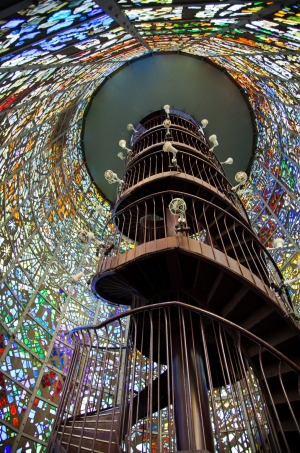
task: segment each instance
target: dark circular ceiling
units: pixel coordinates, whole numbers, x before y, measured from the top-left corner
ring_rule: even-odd
[[[116,185],[111,185],[104,179],[104,172],[110,168],[121,178],[124,168],[124,162],[117,155],[121,150],[118,144],[120,139],[126,139],[129,148],[131,134],[127,129],[127,123],[137,124],[144,117],[153,111],[160,110],[166,103],[173,108],[189,113],[200,122],[204,118],[208,119],[209,123],[205,130],[207,137],[213,134],[217,135],[219,145],[214,151],[221,162],[230,157],[234,159],[234,165],[224,165],[224,169],[229,180],[234,184],[234,175],[241,170],[246,171],[252,154],[254,133],[251,116],[245,99],[237,85],[222,71],[205,61],[190,56],[175,54],[162,54],[140,59],[126,65],[107,80],[93,97],[86,114],[83,134],[84,152],[87,165],[93,179],[104,195],[111,201],[115,201],[117,189]]]

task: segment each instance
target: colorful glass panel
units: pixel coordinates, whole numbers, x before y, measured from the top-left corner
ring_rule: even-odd
[[[99,252],[94,244],[84,245],[78,239],[78,233],[83,229],[99,235],[109,215],[109,206],[93,186],[84,164],[80,144],[83,113],[93,92],[106,78],[126,62],[150,52],[136,36],[140,35],[153,51],[175,51],[208,58],[234,79],[248,98],[254,113],[257,132],[257,140],[249,185],[253,190],[253,195],[241,196],[257,234],[264,244],[271,249],[275,237],[283,237],[285,241],[283,249],[270,251],[287,281],[296,314],[300,315],[299,272],[299,168],[300,164],[298,58],[300,44],[299,27],[299,3],[284,6],[267,2],[213,3],[195,5],[188,1],[178,5],[173,1],[121,0],[117,4],[137,31],[135,37],[91,0],[73,0],[62,2],[54,0],[40,0],[38,6],[33,5],[0,22],[0,138],[0,182],[1,221],[0,287],[1,309],[0,353],[2,364],[0,379],[0,409],[3,423],[0,429],[0,445],[5,453],[11,452],[13,443],[17,451],[44,451],[72,352],[67,337],[68,330],[79,325],[100,322],[123,309],[98,300],[91,293],[84,279],[75,285],[70,277],[83,270],[87,276],[95,269]],[[104,206],[100,215],[95,207],[100,205]],[[26,438],[26,433],[36,438],[36,442]]]

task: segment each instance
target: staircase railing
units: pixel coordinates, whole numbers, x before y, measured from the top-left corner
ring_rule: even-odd
[[[210,165],[207,165],[207,159],[210,161],[213,155],[210,153],[206,159],[201,155],[198,156],[186,150],[181,150],[177,155],[177,168],[171,165],[172,154],[162,151],[164,141],[156,145],[160,149],[147,154],[143,157],[139,158],[137,162],[133,162],[122,177],[123,183],[118,193],[118,199],[129,189],[141,182],[147,183],[148,178],[154,177],[173,170],[174,174],[183,178],[191,178],[193,181],[198,179],[207,184],[207,187],[211,186],[223,193],[225,193],[227,197],[243,217],[247,219],[247,214],[241,201],[236,192],[232,191],[231,186],[224,173],[220,164],[210,162]]]
[[[237,451],[244,452],[294,452],[293,445],[299,445],[300,439],[299,417],[300,413],[300,366],[269,344],[241,327],[208,311],[178,302],[166,302],[133,309],[113,317],[97,326],[87,326],[74,329],[69,336],[74,345],[74,351],[54,425],[51,441],[48,448],[49,452],[60,451],[151,452],[173,452],[183,449],[178,447],[180,432],[185,431],[185,449],[198,450],[198,435],[202,428],[197,419],[197,404],[207,397],[215,450],[219,452]],[[176,395],[178,384],[184,393],[183,406],[178,409]],[[107,428],[103,429],[103,420],[108,422]]]
[[[97,272],[102,272],[113,267],[109,256],[116,256],[115,262],[116,266],[126,261],[126,253],[145,243],[175,236],[175,227],[178,217],[171,216],[168,205],[172,198],[181,197],[189,207],[186,213],[186,224],[187,230],[184,235],[194,241],[193,250],[199,251],[200,255],[205,253],[207,257],[211,256],[216,261],[221,260],[223,265],[239,273],[260,288],[264,289],[270,297],[271,289],[275,294],[274,301],[288,314],[294,314],[294,309],[287,290],[283,283],[283,278],[276,264],[268,251],[261,243],[249,226],[221,207],[196,195],[191,195],[180,191],[174,192],[163,191],[143,198],[138,201],[133,199],[132,203],[121,209],[108,220],[103,230],[101,240],[108,234],[110,249],[99,261]],[[178,237],[178,246],[181,241]]]

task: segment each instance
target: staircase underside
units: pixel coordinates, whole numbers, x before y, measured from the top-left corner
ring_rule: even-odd
[[[278,298],[265,282],[243,265],[219,250],[199,241],[183,236],[174,236],[151,241],[137,246],[133,249],[108,258],[104,261],[100,271],[92,281],[92,290],[111,302],[132,305],[132,294],[137,294],[147,299],[180,300],[176,297],[180,291],[185,299],[181,301],[194,300],[196,305],[218,313],[225,318],[232,309],[228,304],[235,305],[245,298],[247,293],[253,293],[265,299],[266,303],[276,307],[284,303]]]
[[[147,242],[127,252],[107,258],[101,271],[93,280],[93,290],[111,302],[131,305],[135,294],[145,300],[143,303],[148,304],[177,300],[205,309],[235,323],[268,343],[300,366],[300,330],[284,310],[283,301],[271,291],[268,285],[242,265],[218,250],[208,245],[184,236],[163,238],[152,242]],[[278,360],[273,360],[271,354],[265,355],[264,351],[257,345],[244,339],[242,346],[252,364],[266,395],[270,394],[273,401],[269,398],[270,412],[274,406],[284,421],[281,427],[275,423],[275,428],[282,444],[280,429],[284,430],[291,452],[297,452],[300,439],[296,422],[290,414],[288,403],[292,406],[295,415],[300,421],[300,405],[298,387],[295,376],[289,368],[278,369]],[[148,335],[146,322],[141,332],[137,331],[137,348],[143,339],[143,354],[147,355],[147,339]],[[140,407],[133,410],[138,412],[138,419],[144,415],[148,392],[147,387],[140,395]],[[158,389],[162,396],[166,395],[165,376],[162,374]],[[215,371],[214,388],[227,383],[217,378],[220,374],[216,367]],[[164,344],[160,346],[161,361],[164,362]],[[153,316],[154,339],[156,336],[156,320]],[[287,394],[288,404],[280,381],[282,381]],[[259,361],[263,361],[263,375]],[[210,356],[214,356],[212,343]],[[141,404],[144,396],[145,404]],[[157,383],[153,382],[154,390]]]

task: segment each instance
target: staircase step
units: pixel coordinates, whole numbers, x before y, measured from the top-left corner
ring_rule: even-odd
[[[67,438],[71,435],[72,440],[84,438],[90,441],[93,441],[94,437],[94,431],[89,432],[84,429],[85,430],[76,429],[78,430],[73,430],[69,432],[65,431],[63,435],[63,438],[67,437]],[[116,436],[115,432],[110,432],[112,431],[108,430],[105,432],[101,431],[101,432],[96,431],[96,436],[95,441],[99,443],[109,443],[116,444]],[[57,431],[59,432],[57,433],[61,435],[61,431]]]
[[[61,442],[62,446],[67,449],[67,452],[78,451],[78,447],[80,448],[79,452],[83,451],[107,453],[120,453],[120,449],[116,442],[107,440],[102,440],[96,439],[95,442],[93,438],[82,435],[72,435],[69,443],[69,435],[64,435]]]
[[[79,415],[74,418],[69,418],[66,422],[66,424],[62,423],[58,430],[58,442],[61,438],[62,448],[58,451],[58,453],[64,453],[66,450],[71,453],[81,451],[87,451],[95,453],[122,453],[117,443],[118,432],[119,428],[119,421],[120,411],[118,406],[115,410],[109,409],[99,413],[95,412]]]
[[[293,432],[298,433],[299,437],[299,446],[300,444],[300,434],[299,434],[295,423],[293,419],[291,417],[288,419],[281,420],[281,424],[282,428],[285,433],[289,432]],[[276,428],[279,433],[280,429],[275,423]]]
[[[103,426],[104,428],[107,426],[111,426],[113,423],[116,424],[118,423],[118,419],[114,419],[114,421],[110,420],[102,420],[99,416],[98,420],[97,418],[93,419],[86,418],[86,420],[82,419],[83,420],[74,420],[76,421],[69,420],[66,422],[66,426],[70,426],[74,424],[74,425],[78,426],[82,426],[83,421],[85,425],[86,426],[95,426],[97,425],[99,427]]]
[[[259,337],[264,339],[267,343],[275,348],[293,360],[291,353],[290,345],[294,343],[296,345],[299,341],[299,336],[295,334],[294,330],[287,328],[290,327],[283,323],[278,327],[274,322],[274,328],[270,330],[266,323],[272,323],[272,318],[275,319],[270,312],[270,318],[267,317],[260,323],[253,324],[249,330],[253,333]],[[258,350],[258,346],[253,343],[249,347],[247,352],[251,358],[256,355]],[[295,356],[294,360],[296,364],[300,359],[296,356],[298,351],[295,351]],[[244,323],[242,325],[244,328]]]
[[[67,451],[68,453],[89,452],[91,453],[91,449],[92,448],[87,446],[83,445],[80,446],[80,450],[78,450],[78,446],[77,444],[71,442],[68,446],[68,442],[62,442],[61,447],[63,449],[58,450],[58,453],[63,453]],[[108,452],[108,450],[102,448],[97,445],[95,445],[95,447],[92,451],[94,453],[120,453],[120,450],[118,449],[111,448],[110,452]]]
[[[248,316],[246,320],[245,320],[239,325],[245,329],[251,331],[251,329],[261,323],[263,323],[264,324],[266,319],[273,310],[273,307],[272,307],[268,305],[264,305],[259,309],[255,310],[252,314]]]
[[[296,388],[294,388],[292,389],[287,391],[287,395],[289,402],[299,402],[300,405],[300,400],[299,393]],[[275,404],[286,404],[286,399],[283,393],[277,393],[273,392],[272,396]]]
[[[84,436],[88,438],[93,438],[95,433],[95,428],[88,428],[85,426],[83,427],[66,427],[63,431],[63,435],[71,435],[73,439],[73,437],[77,437]],[[100,428],[100,430],[97,426],[96,433],[96,439],[97,439],[101,441],[105,441],[110,440],[110,436],[112,441],[115,441],[116,435],[116,433],[110,429],[109,428],[105,429]],[[63,430],[59,430],[58,433],[61,434]]]
[[[290,450],[290,453],[299,453],[300,437],[299,433],[294,431],[286,431],[285,434]],[[282,451],[284,452],[285,450],[285,445],[284,448]]]

